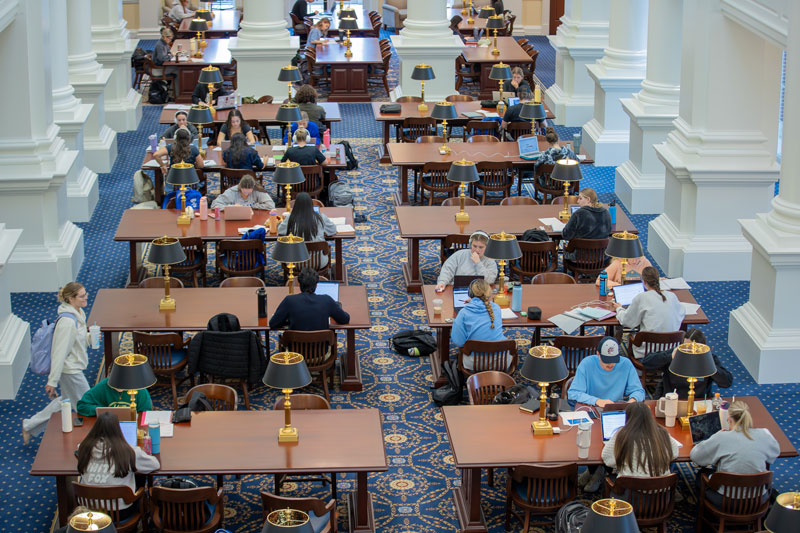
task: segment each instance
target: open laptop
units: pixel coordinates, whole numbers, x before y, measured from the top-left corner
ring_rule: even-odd
[[[602,437],[604,441],[608,440],[621,428],[626,424],[626,415],[625,411],[603,411],[601,414]]]
[[[722,429],[719,411],[713,411],[689,417],[690,430],[693,444],[695,445],[707,439]]]
[[[119,422],[122,433],[126,441],[130,446],[135,448],[137,444],[137,426],[136,422],[132,421],[122,421]]]
[[[493,91],[492,94],[492,99],[496,101],[500,100],[501,98],[504,99],[516,97],[516,93],[512,92],[503,91],[502,96],[500,92],[501,91]]]
[[[334,301],[339,301],[339,282],[333,282],[319,281],[315,290],[315,294],[320,295],[327,295],[331,297]]]
[[[642,282],[617,286],[613,289],[615,301],[624,307],[628,307],[632,302],[636,295],[645,292],[644,286]]]
[[[109,412],[114,414],[119,421],[134,421],[131,417],[131,407],[96,407],[96,415],[98,417],[104,413]]]
[[[453,286],[453,304],[454,314],[458,314],[458,313],[466,304],[469,297],[469,287],[465,287]]]
[[[234,205],[228,205],[223,208],[224,218],[226,220],[249,220],[253,217],[253,212],[252,208],[248,206]]]
[[[226,109],[230,109],[235,107],[236,99],[236,94],[232,92],[232,94],[221,96],[217,98],[217,102],[216,107],[217,110]]]
[[[530,160],[534,160],[539,158],[541,154],[539,150],[538,140],[537,136],[522,136],[517,139],[519,153],[522,159]]]
[[[583,206],[577,205],[570,205],[570,213],[573,214]]]

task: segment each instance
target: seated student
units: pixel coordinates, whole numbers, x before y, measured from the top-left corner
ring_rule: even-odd
[[[330,19],[326,17],[321,17],[311,28],[306,39],[308,44],[322,44],[325,38],[327,38],[329,29],[331,24]]]
[[[677,376],[668,371],[677,348],[674,349],[651,353],[645,356],[641,362],[646,370],[659,370],[663,372],[663,377],[655,389],[654,398],[661,398],[666,392],[676,391],[680,399],[688,398],[689,385],[686,378]],[[696,382],[694,388],[696,397],[712,397],[712,383],[716,383],[719,388],[727,388],[732,385],[733,377],[731,372],[722,366],[721,362],[716,355],[711,353],[717,369],[716,374]],[[705,335],[698,329],[689,329],[684,338],[684,342],[694,341],[703,344],[707,344]]]
[[[185,18],[193,17],[195,14],[195,12],[191,10],[189,4],[189,0],[180,0],[171,10],[169,14],[170,17],[177,22],[181,22]]]
[[[514,105],[508,106],[502,118],[500,129],[505,131],[508,127],[508,123],[519,122],[530,123],[529,119],[523,119],[520,115],[524,104],[531,100],[532,96],[529,88],[522,87],[516,91],[517,95],[520,99],[519,103]],[[545,134],[546,119],[536,121],[535,134]],[[508,140],[514,141],[509,134]],[[511,92],[511,91],[504,88],[504,92]]]
[[[483,276],[485,281],[490,284],[494,283],[497,277],[498,269],[495,261],[484,256],[485,249],[489,241],[489,235],[485,232],[479,230],[471,234],[469,241],[470,248],[458,250],[451,255],[442,266],[437,282],[436,291],[440,292],[444,290],[445,286],[453,282],[455,276],[465,276],[478,275]]]
[[[266,158],[259,157],[257,151],[253,148],[248,146],[246,137],[240,133],[236,133],[231,138],[231,142],[230,146],[223,154],[223,160],[227,168],[238,169],[248,169],[258,171],[263,170]]]
[[[309,135],[308,130],[301,128],[295,132],[294,137],[296,144],[287,149],[283,157],[283,161],[289,161],[297,163],[301,165],[317,165],[326,162],[326,156],[321,153],[314,145],[306,145]]]
[[[642,256],[640,257],[627,259],[626,268],[626,279],[641,277],[643,269],[652,265],[646,257]],[[607,276],[607,287],[612,288],[621,284],[621,280],[622,264],[620,259],[615,258],[605,269]],[[599,286],[600,282],[600,274],[596,280],[596,285]]]
[[[93,426],[79,446],[77,452],[77,469],[80,476],[80,483],[95,486],[128,486],[133,492],[137,491],[135,474],[148,474],[160,468],[159,458],[146,454],[139,446],[133,447],[125,440],[117,417],[111,413],[104,413],[98,417]],[[128,505],[120,498],[117,502],[120,515],[118,520],[123,521],[138,512],[138,503]]]
[[[249,124],[245,121],[241,112],[237,109],[233,109],[228,112],[228,115],[226,121],[221,127],[217,140],[217,145],[220,146],[222,141],[229,140],[236,133],[241,133],[246,136],[248,144],[255,144],[256,140]]]
[[[87,391],[78,402],[77,407],[77,412],[82,416],[96,416],[96,407],[130,407],[130,395],[127,390],[122,390],[116,389],[108,385],[108,378],[105,378],[96,385]],[[136,395],[136,407],[138,412],[142,412],[152,410],[152,404],[149,392],[145,389],[139,389]]]
[[[297,196],[289,216],[284,218],[278,226],[278,235],[285,235],[289,233],[301,237],[307,242],[317,242],[325,240],[326,235],[333,235],[337,233],[336,225],[323,213],[316,213],[311,197],[307,192],[300,192]],[[328,256],[322,254],[320,266],[325,266],[329,260]]]
[[[181,162],[192,164],[197,168],[204,168],[204,161],[197,147],[192,144],[192,137],[188,130],[184,129],[178,129],[175,133],[174,138],[175,142],[164,147],[158,148],[152,157],[162,163],[162,171],[165,176],[169,169],[163,164],[167,162],[170,166],[176,163]],[[165,160],[164,156],[169,156]]]
[[[319,129],[315,122],[310,122],[308,113],[301,111],[301,115],[302,119],[298,122],[293,122],[290,127],[292,136],[292,144],[296,143],[295,133],[299,129],[306,129],[308,134],[306,141],[310,139],[315,139],[315,145],[319,146],[322,141]],[[290,144],[288,140],[289,131],[284,134],[283,141],[284,144]]]
[[[161,139],[173,139],[176,132],[180,129],[186,129],[191,135],[191,139],[194,140],[198,139],[199,134],[197,128],[192,124],[188,122],[188,112],[180,110],[174,114],[175,123],[166,129],[161,135]]]
[[[304,31],[305,29],[303,22],[305,17],[309,16],[308,9],[308,5],[314,1],[312,0],[296,0],[290,12],[295,15],[300,22],[293,27],[297,31]],[[313,13],[314,15],[319,13],[316,9]]]
[[[513,92],[516,96],[520,97],[523,95],[529,95],[532,91],[530,85],[527,80],[524,79],[524,71],[519,67],[514,67],[512,70],[512,78],[508,86],[504,86],[504,92]]]
[[[643,269],[641,277],[646,291],[636,295],[631,303],[627,308],[623,308],[619,303],[614,302],[618,320],[621,326],[631,329],[636,328],[640,331],[663,332],[670,332],[679,330],[686,312],[674,293],[661,291],[658,271],[651,266]],[[635,357],[640,360],[645,354],[645,346],[634,346],[633,351]]]
[[[155,43],[152,59],[155,66],[164,68],[163,74],[172,78],[176,78],[178,70],[177,66],[171,66],[163,67],[163,63],[174,60],[171,52],[171,48],[174,36],[169,27],[163,27],[161,30],[161,39]],[[155,69],[154,74],[159,75],[162,73]]]
[[[244,175],[238,184],[229,188],[223,193],[215,198],[210,208],[214,209],[218,207],[223,208],[230,205],[237,205],[248,206],[254,209],[270,210],[275,207],[274,201],[270,195],[258,185],[253,177],[249,175]]]
[[[269,322],[269,326],[271,330],[282,328],[287,325],[289,330],[312,331],[329,329],[331,318],[339,324],[348,324],[350,320],[350,315],[342,309],[341,305],[328,295],[319,295],[315,294],[319,276],[315,270],[307,267],[300,272],[297,278],[301,293],[286,296],[281,302]]]
[[[317,104],[317,100],[318,96],[316,90],[310,85],[306,84],[297,89],[293,99],[300,109],[301,113],[305,112],[308,116],[308,120],[315,124],[320,132],[324,132],[327,128],[323,121],[325,120],[326,116],[325,108]]]
[[[192,103],[196,105],[202,103],[208,104],[208,97],[209,93],[208,88],[208,84],[198,83],[194,89],[192,95]],[[220,96],[224,96],[228,94],[228,92],[221,83],[213,85],[212,100],[212,104],[215,104]]]
[[[576,159],[574,152],[567,146],[560,145],[558,136],[553,127],[546,127],[545,139],[549,145],[547,149],[542,152],[539,158],[534,162],[534,170],[544,164],[553,165],[557,160],[564,159]],[[540,184],[544,186],[543,176],[540,176]]]
[[[610,214],[606,206],[598,202],[597,196],[594,190],[589,188],[583,188],[578,195],[578,205],[582,207],[573,213],[562,231],[562,239],[569,240],[576,238],[591,239],[604,239],[610,237],[612,225]]]
[[[491,286],[485,281],[477,279],[470,284],[469,290],[470,300],[460,311],[453,322],[451,340],[454,345],[460,348],[469,340],[488,341],[499,341],[506,340],[502,330],[502,320],[500,307],[492,301],[492,295]],[[474,370],[474,355],[465,355],[463,362],[464,368],[468,370]],[[509,353],[507,360],[507,364],[511,363],[513,356]]]
[[[712,467],[712,469],[702,469],[696,476],[699,491],[701,474],[704,470],[708,473],[713,471],[720,472],[743,474],[760,473],[769,469],[769,465],[776,460],[780,452],[779,444],[769,430],[764,428],[754,428],[748,405],[742,401],[734,401],[728,409],[728,430],[721,430],[707,439],[693,446],[690,455],[692,461],[700,467]],[[717,492],[708,488],[705,497],[718,507],[722,504],[722,487]],[[761,502],[766,502],[771,494],[765,490]]]

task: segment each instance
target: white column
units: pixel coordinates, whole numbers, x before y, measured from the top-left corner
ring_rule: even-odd
[[[77,222],[88,222],[98,201],[98,187],[97,174],[84,165],[83,145],[84,139],[84,126],[92,110],[92,104],[83,104],[81,100],[74,96],[74,88],[70,85],[67,60],[67,32],[66,23],[51,25],[50,51],[52,63],[53,101],[54,121],[60,128],[59,134],[66,142],[68,148],[79,152],[73,170],[67,177],[68,219]],[[67,15],[66,0],[50,0],[50,12],[52,20],[65,21]]]
[[[28,0],[19,3],[19,11],[8,27],[0,32],[0,71],[13,74],[15,86],[13,105],[4,106],[4,120],[7,127],[0,128],[0,223],[24,230],[4,269],[9,284],[16,291],[53,291],[76,277],[83,259],[83,232],[67,218],[67,203],[65,181],[75,165],[78,152],[67,149],[66,144],[58,135],[59,128],[53,123],[52,90],[49,36],[50,16],[48,0]]]
[[[257,98],[264,95],[273,95],[277,101],[282,101],[286,90],[286,83],[276,81],[280,68],[289,64],[299,46],[299,37],[290,35],[284,18],[286,11],[281,0],[245,0],[241,28],[237,36],[230,39],[229,50],[237,62],[238,77],[237,81],[239,93],[246,96],[253,96]]]
[[[451,32],[447,15],[446,0],[408,0],[407,17],[404,22],[404,28],[396,35],[392,35],[391,39],[400,60],[400,84],[403,95],[420,95],[420,82],[410,78],[415,65],[424,63],[432,66],[436,79],[425,82],[425,96],[427,101],[440,101],[455,92],[455,58],[461,54],[464,45],[460,38]]]
[[[744,234],[753,247],[750,284],[750,297],[748,302],[730,313],[728,344],[758,383],[787,383],[800,381],[800,333],[796,313],[797,302],[800,297],[800,154],[797,149],[800,138],[800,65],[800,9],[796,3],[791,3],[791,9],[786,62],[780,192],[772,201],[772,208],[768,213],[756,215],[755,219],[739,220]]]
[[[776,158],[781,50],[724,16],[720,9],[721,0],[708,0],[701,2],[684,2],[682,64],[679,116],[665,143],[656,145],[657,154],[666,167],[664,213],[649,224],[648,250],[669,276],[682,276],[689,280],[741,280],[750,278],[751,245],[742,235],[737,219],[750,218],[769,209],[779,171]],[[742,82],[742,72],[748,72],[747,82]]]
[[[30,337],[29,324],[13,314],[11,309],[10,294],[11,283],[6,268],[10,257],[20,238],[22,230],[13,230],[5,228],[5,224],[0,223],[0,399],[5,400],[14,399],[24,376],[30,360]]]
[[[90,20],[91,15],[90,0],[67,0],[67,10],[68,62],[69,81],[75,91],[74,95],[93,107],[85,124],[84,133],[84,153],[86,165],[96,173],[106,173],[110,171],[117,154],[116,132],[105,124],[104,93],[112,73],[112,69],[104,69],[96,60],[96,55],[92,50]]]
[[[591,65],[587,65],[587,71],[595,84],[594,117],[583,126],[583,144],[598,166],[616,166],[626,160],[628,154],[629,120],[620,103],[620,98],[627,98],[640,88],[646,72],[647,60],[647,35],[648,3],[643,0],[611,0],[611,7],[609,27],[609,44],[602,59]]]
[[[558,27],[556,35],[549,37],[551,45],[556,49],[556,65],[555,84],[546,90],[545,102],[555,115],[555,123],[568,126],[581,126],[593,118],[594,98],[594,81],[589,77],[586,67],[602,57],[609,42],[609,24],[610,0],[565,0],[565,14],[561,17],[562,24]]]
[[[130,32],[126,28],[127,23],[122,16],[122,0],[91,0],[91,39],[93,51],[97,54],[97,61],[105,68],[113,70],[106,89],[104,100],[106,123],[117,132],[136,130],[141,119],[141,94],[132,89],[131,56],[136,47],[136,43],[130,39]]]
[[[158,0],[139,0],[139,28],[137,31],[137,37],[140,39],[160,39],[160,21],[162,17],[161,2]]]
[[[616,168],[615,192],[631,213],[662,213],[664,204],[664,169],[653,148],[654,144],[663,143],[672,127],[672,122],[678,115],[680,92],[681,41],[683,0],[650,0],[648,22],[647,53],[648,60],[646,78],[641,84],[642,89],[631,98],[624,98],[620,100],[623,109],[630,118],[629,159]]]

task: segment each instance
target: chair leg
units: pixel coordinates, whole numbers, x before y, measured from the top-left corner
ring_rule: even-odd
[[[492,468],[487,468],[487,473],[488,483],[490,487],[494,487],[494,469]]]
[[[283,474],[275,474],[274,479],[274,492],[276,496],[279,496],[282,483]]]
[[[524,516],[524,522],[522,530],[524,533],[528,533],[530,525],[531,519],[531,515],[530,511],[526,510]]]
[[[248,411],[250,408],[249,399],[248,388],[246,380],[242,379],[241,382],[241,386],[242,386],[245,405],[245,407]]]
[[[331,475],[331,481],[332,499],[336,500],[337,498],[337,487],[336,472],[332,472]]]
[[[327,370],[323,369],[321,378],[322,378],[323,389],[324,391],[324,396],[327,401],[330,402],[330,397],[329,393],[328,384]]]
[[[178,406],[177,399],[177,390],[175,378],[175,374],[171,372],[170,376],[170,380],[173,402],[173,410],[177,410]]]

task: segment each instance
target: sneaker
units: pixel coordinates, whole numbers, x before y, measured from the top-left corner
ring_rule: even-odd
[[[578,480],[578,485],[581,487],[585,486],[589,482],[591,478],[591,474],[588,468],[585,470],[579,475]]]
[[[26,430],[24,426],[24,422],[23,421],[22,435],[24,444],[27,445],[29,444],[32,434]]]
[[[605,471],[603,467],[599,467],[595,472],[591,479],[583,489],[584,492],[593,493],[598,491],[605,477]]]

